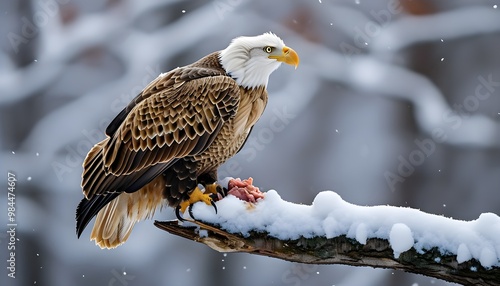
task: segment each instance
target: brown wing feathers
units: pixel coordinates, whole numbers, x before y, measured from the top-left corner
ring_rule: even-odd
[[[107,145],[103,147],[105,166],[109,172],[115,175],[129,174],[160,162],[167,162],[172,159],[195,154],[199,152],[193,152],[199,140],[204,140],[206,136],[210,137],[231,115],[235,113],[238,102],[238,98],[233,95],[238,94],[239,88],[233,80],[226,76],[213,76],[188,81],[179,88],[166,90],[157,96],[150,96],[130,111],[125,120]],[[134,155],[143,150],[143,160],[134,160]]]
[[[83,164],[82,188],[86,197],[77,208],[77,231],[79,235],[91,219],[108,203],[121,192],[135,192],[172,166],[180,158],[201,153],[212,143],[223,124],[235,114],[239,103],[239,88],[235,81],[218,70],[188,66],[173,71],[156,79],[119,114],[108,126],[106,133],[110,137],[97,144],[89,153]]]

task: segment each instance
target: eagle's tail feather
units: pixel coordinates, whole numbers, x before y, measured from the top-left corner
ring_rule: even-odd
[[[129,236],[131,231],[137,220],[128,216],[127,203],[129,194],[124,193],[120,195],[115,199],[109,203],[102,209],[98,212],[94,226],[91,233],[91,240],[95,240],[96,244],[103,248],[114,248],[125,242]]]
[[[100,210],[97,215],[96,220],[91,233],[91,240],[94,240],[99,247],[103,248],[114,248],[124,243],[128,238],[136,222],[152,217],[157,208],[162,206],[164,202],[162,192],[158,188],[164,188],[163,176],[158,176],[157,178],[138,191],[133,193],[122,193]]]

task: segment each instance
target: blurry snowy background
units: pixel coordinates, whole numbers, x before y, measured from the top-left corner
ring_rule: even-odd
[[[289,285],[451,285],[438,280],[389,270],[332,266],[300,265],[252,255],[218,253],[206,247],[160,231],[149,221],[138,224],[127,243],[115,250],[101,250],[88,240],[90,228],[77,241],[74,220],[75,207],[82,197],[80,186],[81,162],[91,146],[102,139],[105,126],[144,86],[161,72],[190,63],[213,51],[225,48],[233,37],[273,31],[300,54],[301,64],[297,70],[285,65],[271,76],[269,105],[243,151],[220,169],[220,176],[253,177],[262,190],[276,189],[285,200],[309,204],[321,190],[334,190],[349,202],[364,205],[388,204],[411,207],[464,220],[476,219],[483,212],[500,213],[500,6],[497,0],[468,1],[392,0],[247,1],[241,0],[196,1],[124,0],[18,0],[0,2],[0,185],[2,190],[0,247],[2,256],[1,285]],[[15,280],[6,277],[7,222],[6,195],[8,169],[17,175],[17,271]],[[164,220],[174,218],[172,209],[165,209],[154,218]]]

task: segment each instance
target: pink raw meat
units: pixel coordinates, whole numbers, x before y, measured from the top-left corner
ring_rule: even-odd
[[[263,199],[265,194],[261,192],[258,187],[253,186],[253,178],[249,178],[243,181],[239,178],[235,179],[231,179],[228,184],[228,190],[229,188],[228,194],[231,194],[244,201],[254,203],[259,199]]]

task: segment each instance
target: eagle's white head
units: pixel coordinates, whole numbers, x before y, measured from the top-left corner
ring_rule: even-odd
[[[296,52],[292,49],[286,46],[282,40],[274,34],[269,32],[258,36],[250,37],[240,37],[233,39],[230,45],[225,49],[220,52],[220,61],[223,67],[236,81],[240,85],[246,88],[253,88],[267,85],[270,74],[280,66],[282,62],[292,65],[296,68],[299,63],[299,58]]]

